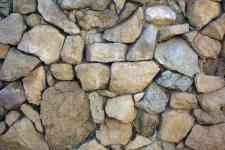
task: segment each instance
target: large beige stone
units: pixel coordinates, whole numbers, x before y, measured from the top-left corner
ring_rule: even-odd
[[[51,71],[53,76],[57,79],[60,80],[73,80],[74,76],[73,68],[72,65],[64,63],[58,63],[60,64],[55,63],[57,64],[52,64],[50,68]]]
[[[111,69],[111,73],[110,90],[117,93],[121,94],[126,93],[133,93],[140,92],[149,84],[159,71],[160,69],[158,65],[153,61],[146,61],[142,62],[121,62],[112,64]]]

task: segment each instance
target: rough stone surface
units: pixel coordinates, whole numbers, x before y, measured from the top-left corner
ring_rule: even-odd
[[[155,27],[151,25],[148,25],[144,30],[142,34],[135,44],[132,45],[128,52],[127,56],[127,60],[130,61],[135,61],[148,60],[153,58],[154,53],[157,39],[158,29]]]
[[[0,59],[4,59],[7,55],[8,52],[10,48],[10,46],[5,44],[0,44]]]
[[[185,137],[192,127],[194,123],[194,119],[188,112],[182,111],[172,111],[174,110],[167,112],[162,115],[162,123],[160,129],[160,136],[162,140],[170,142],[175,143],[179,142]]]
[[[201,149],[208,150],[213,150],[211,149],[219,150],[223,150],[225,147],[224,138],[225,140],[225,125],[223,124],[219,124],[221,125],[218,125],[206,127],[198,125],[195,125],[192,130],[185,142],[186,145],[195,150],[203,150]]]
[[[92,150],[90,149],[99,150],[107,150],[104,146],[100,144],[94,139],[95,140],[88,141],[88,142],[83,144],[83,145],[80,146],[78,150]]]
[[[0,42],[4,44],[7,44],[16,45],[20,40],[24,31],[26,30],[26,26],[23,20],[23,16],[17,13],[13,13],[4,19],[0,20]]]
[[[196,54],[188,44],[183,40],[179,38],[176,38],[160,44],[159,44],[156,49],[155,54],[155,59],[161,64],[167,68],[172,69],[170,70],[175,70],[188,76],[193,76],[197,73],[199,72],[198,60],[198,56]]]
[[[29,27],[33,27],[40,24],[44,22],[42,17],[38,14],[34,13],[33,13],[29,15],[25,18],[27,24]]]
[[[121,94],[124,93],[134,93],[142,91],[153,79],[159,71],[160,69],[158,65],[153,61],[147,61],[143,62],[129,62],[113,63],[111,67],[111,73],[110,90],[117,93]]]
[[[21,82],[17,81],[19,82],[14,82],[9,84],[0,91],[0,106],[1,106],[7,109],[10,109],[18,107],[20,105],[25,102],[25,97],[23,88]]]
[[[46,21],[51,23],[62,29],[63,31],[68,33],[71,34],[76,34],[80,33],[80,30],[77,25],[68,19],[67,17],[55,3],[53,0],[38,0],[38,9],[41,14]]]
[[[127,124],[121,123],[115,120],[108,120],[110,119],[106,120],[104,124],[101,125],[100,129],[96,131],[96,135],[97,139],[102,143],[100,144],[107,145],[116,145],[118,144],[125,145],[127,144],[129,140],[132,135],[132,128],[131,124]]]
[[[86,64],[81,64],[76,66],[75,69],[78,78],[81,82],[82,88],[85,90],[91,90],[102,89],[106,87],[109,81],[110,71],[108,66],[98,63],[84,63]]]
[[[35,0],[13,0],[13,11],[19,13],[26,14],[34,12],[36,8],[37,4]]]
[[[169,100],[169,99],[164,90],[155,83],[151,83],[151,84],[146,90],[144,98],[140,102],[136,103],[136,106],[150,113],[160,113],[164,111]]]
[[[68,64],[61,63],[57,64],[52,64],[50,69],[52,73],[52,74],[56,79],[61,80],[72,80],[74,77],[73,69],[72,65]]]
[[[130,19],[112,28],[107,30],[105,30],[103,37],[105,39],[109,41],[116,42],[127,43],[131,43],[135,41],[139,36],[140,35],[142,30],[144,17],[143,10],[142,8],[138,8],[138,9],[133,15]]]
[[[66,81],[62,82],[59,82],[52,87],[48,88],[43,94],[43,99],[41,103],[41,116],[42,122],[46,130],[46,136],[50,149],[59,150],[65,150],[69,146],[73,144],[77,144],[84,140],[90,133],[94,128],[93,123],[89,121],[90,117],[89,112],[89,105],[87,97],[84,92],[75,81],[69,82],[71,81]]]
[[[28,101],[30,103],[38,105],[40,104],[42,92],[45,89],[46,85],[46,76],[45,71],[43,66],[42,66],[40,67],[39,67],[32,72],[26,77],[23,80],[22,79],[25,92],[26,98]]]
[[[127,45],[118,43],[96,43],[89,46],[86,52],[86,60],[92,62],[99,62],[106,63],[119,61],[123,61],[125,60],[125,56],[127,51]]]
[[[136,111],[135,111],[133,99],[131,95],[122,95],[124,96],[115,97],[117,98],[108,99],[106,104],[105,109],[106,113],[109,117],[114,118],[123,122],[126,123],[132,122],[135,119],[136,115]]]
[[[149,145],[153,142],[151,140],[143,136],[137,135],[133,141],[130,141],[126,147],[126,150],[132,150],[137,149],[143,147],[147,145]]]
[[[191,86],[193,82],[194,81],[190,78],[186,76],[170,71],[166,70],[168,71],[164,71],[156,80],[157,84],[158,84],[163,87],[175,90],[187,91]]]
[[[0,122],[0,136],[3,132],[4,134],[5,129],[6,131],[6,126],[5,122]]]
[[[13,81],[18,79],[27,75],[39,64],[40,60],[35,57],[28,55],[22,53],[16,49],[13,49],[12,47],[8,53],[0,70],[0,79],[4,81]]]
[[[47,64],[49,64],[58,60],[59,59],[60,51],[63,45],[64,37],[58,30],[51,26],[47,25],[38,25],[40,26],[36,26],[29,31],[25,33],[21,41],[18,46],[18,50],[19,49],[25,52],[36,55],[37,56],[43,61]]]
[[[9,126],[11,126],[18,120],[20,120],[18,119],[22,116],[21,115],[19,112],[15,111],[11,111],[6,115],[5,119],[5,123]]]

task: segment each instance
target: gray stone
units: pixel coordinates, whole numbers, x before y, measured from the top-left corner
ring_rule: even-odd
[[[40,25],[36,26],[29,31],[25,33],[21,41],[18,46],[18,50],[19,49],[25,52],[36,55],[43,61],[47,64],[49,64],[58,60],[59,59],[60,51],[63,45],[64,40],[64,36],[56,29],[53,27],[49,25]]]
[[[163,87],[175,90],[186,91],[190,88],[193,82],[193,80],[189,77],[167,70],[168,71],[164,71],[156,80],[157,84],[158,84]]]
[[[4,106],[0,106],[0,121],[4,120],[4,117],[6,113],[6,110],[2,107]]]
[[[102,37],[102,33],[100,32],[94,31],[96,30],[92,30],[87,32],[81,32],[83,33],[83,37],[85,40],[86,45],[88,46],[95,43],[103,43],[104,41],[104,39]]]
[[[26,26],[23,20],[23,19],[22,15],[16,13],[12,13],[7,17],[1,20],[0,21],[0,42],[4,44],[7,44],[16,45],[20,40],[24,31],[26,30]]]
[[[31,13],[35,11],[37,6],[36,0],[13,0],[13,12],[21,13],[22,14],[26,14]]]
[[[126,0],[113,0],[115,4],[118,15],[122,10],[126,2]]]
[[[89,103],[84,91],[80,88],[77,82],[73,81],[66,81],[62,82],[58,82],[53,86],[44,91],[43,95],[43,99],[41,103],[41,117],[43,125],[45,128],[47,141],[50,149],[59,150],[65,150],[73,144],[78,144],[81,142],[93,131],[94,127],[93,123],[90,120]]]
[[[191,77],[193,76],[200,71],[198,63],[198,57],[196,54],[188,44],[183,40],[179,38],[175,38],[163,43],[159,44],[156,49],[155,54],[155,59],[161,64],[167,68],[172,69],[170,70],[175,70],[186,75]]]
[[[92,150],[90,149],[97,150],[107,150],[107,148],[106,148],[102,145],[97,142],[96,139],[94,139],[92,140],[87,142],[81,145],[78,150]]]
[[[62,29],[63,31],[68,33],[71,34],[76,34],[80,33],[80,30],[78,26],[67,18],[67,17],[55,3],[51,0],[38,0],[38,9],[41,14],[46,21],[51,23]]]
[[[52,74],[56,79],[61,80],[73,80],[74,77],[73,66],[69,64],[61,63],[55,63],[57,64],[52,64],[50,67],[50,69],[52,73]]]
[[[5,118],[5,121],[8,126],[12,126],[16,121],[20,119],[21,115],[18,111],[13,111],[13,110],[9,112],[8,113]]]
[[[104,32],[103,38],[109,41],[115,42],[126,43],[131,43],[135,41],[138,38],[142,31],[143,23],[144,18],[143,9],[140,7],[129,19],[124,22],[109,29]]]
[[[6,125],[5,122],[1,121],[3,122],[0,122],[0,135],[3,134],[6,129]]]
[[[20,105],[25,102],[25,97],[23,88],[21,83],[19,82],[14,82],[7,85],[7,86],[0,91],[0,105],[3,107],[7,109],[10,109],[18,107]]]
[[[158,29],[155,27],[151,25],[147,26],[146,26],[142,34],[135,44],[132,45],[128,52],[127,56],[127,60],[130,61],[135,61],[148,60],[153,58],[154,53],[157,40]]]
[[[148,112],[151,113],[160,113],[164,111],[169,100],[168,96],[166,94],[163,89],[156,84],[155,83],[151,83],[151,84],[147,89],[144,96],[143,100],[137,103],[136,104],[137,107],[143,109]]]
[[[8,16],[10,11],[10,1],[8,0],[1,0],[0,3],[0,14],[4,16]]]
[[[138,7],[139,6],[131,2],[127,1],[126,2],[122,11],[120,12],[119,17],[119,22],[123,21],[129,17],[137,10]]]
[[[106,63],[110,62],[123,61],[125,60],[125,57],[127,49],[127,45],[118,43],[95,43],[91,45],[87,48],[86,55],[86,59],[87,61],[96,62],[101,62]]]
[[[126,150],[132,150],[137,149],[143,147],[147,145],[149,145],[153,142],[151,140],[143,136],[137,135],[134,140],[130,141],[126,147]]]

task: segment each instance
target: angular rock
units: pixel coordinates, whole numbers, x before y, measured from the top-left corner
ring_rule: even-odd
[[[36,0],[13,0],[13,12],[21,13],[22,14],[26,14],[31,13],[35,11],[37,6]]]
[[[133,97],[135,103],[139,102],[144,96],[144,92],[140,92],[140,93],[135,94]]]
[[[153,142],[151,140],[143,136],[139,135],[137,135],[133,141],[130,141],[126,147],[126,150],[132,150],[137,149],[143,147],[147,145],[149,145]]]
[[[119,22],[123,21],[124,20],[129,18],[127,17],[130,17],[137,9],[138,7],[139,6],[131,2],[127,1],[126,2],[123,9],[120,13],[119,15],[118,13],[119,17]]]
[[[106,104],[105,109],[106,113],[109,117],[114,118],[124,123],[128,123],[133,121],[135,119],[136,115],[136,111],[134,105],[133,99],[131,95],[125,95],[117,97],[110,99],[108,99]]]
[[[127,60],[130,61],[135,61],[148,60],[153,58],[154,53],[157,40],[158,29],[155,27],[151,25],[148,25],[144,30],[142,34],[135,44],[132,45],[128,52],[127,56]]]
[[[87,32],[81,32],[84,33],[83,37],[85,40],[86,45],[88,46],[95,43],[102,43],[106,41],[102,38],[102,33],[98,32],[94,31],[96,30],[92,30]]]
[[[188,44],[183,40],[179,38],[175,38],[163,43],[159,44],[156,49],[154,58],[161,64],[167,68],[172,69],[170,70],[175,70],[188,76],[193,76],[200,71],[199,68],[198,61],[198,57],[196,54]]]
[[[5,44],[0,44],[0,59],[5,59],[5,57],[6,57],[8,52],[10,48],[10,46]]]
[[[81,82],[82,88],[85,90],[91,90],[102,89],[106,88],[107,85],[109,81],[110,73],[109,67],[105,65],[98,63],[84,63],[86,64],[81,64],[76,66],[75,68],[76,74],[78,78]]]
[[[153,24],[160,25],[165,25],[174,24],[176,20],[176,14],[170,7],[161,5],[162,6],[158,5],[160,6],[156,6],[148,7],[146,8],[145,13],[146,21]]]
[[[8,52],[8,53],[1,68],[0,73],[0,80],[9,81],[13,81],[18,79],[27,75],[39,64],[40,60],[35,57],[21,53],[21,52],[13,48]]]
[[[72,64],[77,64],[81,63],[83,56],[84,44],[84,40],[80,37],[82,36],[76,35],[74,36],[67,36],[65,40],[64,45],[61,52],[61,57],[64,62]]]
[[[84,92],[79,86],[77,82],[63,81],[65,82],[60,82],[56,83],[53,87],[51,87],[44,91],[43,95],[43,99],[41,103],[41,119],[44,126],[46,130],[46,136],[48,144],[50,149],[59,150],[65,150],[69,146],[80,143],[82,141],[93,131],[94,127],[93,123],[89,121],[90,117],[89,112],[89,105],[87,97]]]
[[[167,40],[175,36],[184,34],[185,33],[189,32],[189,24],[179,24],[177,25],[163,26],[159,28],[159,41]]]
[[[27,118],[31,120],[34,124],[36,129],[41,133],[45,130],[43,129],[39,113],[33,109],[30,105],[26,104],[23,104],[21,107],[22,112],[24,113]]]
[[[42,91],[45,89],[46,85],[46,76],[45,71],[43,66],[42,66],[40,67],[39,67],[32,72],[26,77],[23,80],[22,79],[25,92],[26,98],[28,101],[28,102],[33,104],[40,105]]]
[[[117,96],[119,95],[115,93],[108,90],[98,90],[98,93],[102,96],[112,98]]]
[[[69,20],[65,14],[61,10],[56,3],[52,1],[54,0],[38,0],[38,9],[40,13],[46,21],[51,23],[62,29],[63,31],[68,33],[71,34],[76,34],[80,33],[80,30],[78,26],[73,22]]]
[[[40,134],[36,132],[35,128],[34,128],[32,123],[29,119],[25,118],[22,118],[22,119],[16,122],[5,134],[0,137],[0,149],[9,150],[49,150],[47,143],[44,141],[44,137]]]
[[[207,75],[200,73],[202,74],[198,74],[195,78],[195,84],[198,91],[199,92],[203,93],[207,93],[215,91],[224,87],[225,86],[225,82],[224,78],[217,76],[213,76]]]
[[[33,13],[29,15],[25,18],[27,24],[29,27],[33,27],[42,23],[43,21],[43,19],[39,14]]]
[[[156,80],[157,84],[158,84],[163,87],[175,90],[186,91],[190,88],[193,82],[193,80],[189,77],[173,72],[168,70],[164,71]]]
[[[0,106],[4,107],[4,108],[9,110],[10,109],[18,107],[20,105],[25,102],[25,97],[23,88],[21,82],[14,82],[9,84],[0,91]]]
[[[98,92],[93,92],[88,95],[90,103],[90,107],[92,118],[95,123],[103,123],[105,119],[104,104],[105,98],[97,93]]]
[[[57,79],[60,80],[73,80],[74,76],[73,69],[72,65],[63,63],[58,63],[60,64],[52,64],[50,68],[51,71],[53,76]]]
[[[122,10],[126,2],[126,0],[113,0],[115,4],[118,15]]]
[[[10,1],[8,0],[1,0],[0,2],[0,6],[1,10],[0,8],[0,14],[3,16],[8,16],[10,11]]]
[[[49,86],[53,86],[56,82],[56,80],[52,75],[50,71],[51,70],[47,70],[47,74],[46,77],[47,83]]]
[[[99,150],[107,150],[104,146],[100,144],[94,139],[94,140],[89,141],[81,145],[78,150],[92,150],[90,149]]]
[[[86,55],[86,59],[87,61],[96,62],[108,63],[109,62],[124,61],[125,59],[125,57],[127,49],[127,45],[118,43],[95,43],[91,45],[87,48]]]
[[[102,10],[106,9],[106,8],[109,4],[112,1],[110,0],[97,0],[99,1],[91,0],[84,0],[86,1],[80,0],[62,0],[61,5],[62,8],[67,10],[78,9],[85,8],[89,7],[94,10]]]
[[[205,126],[195,125],[193,128],[191,132],[187,138],[185,142],[186,145],[191,148],[195,150],[203,150],[201,149],[208,150],[221,150],[225,149],[225,141],[224,143],[225,136],[225,124],[219,124],[219,125],[204,127]]]
[[[60,51],[63,45],[64,40],[64,36],[56,29],[53,27],[49,25],[40,25],[36,26],[29,31],[24,34],[22,39],[17,48],[25,52],[36,55],[43,61],[47,64],[49,64],[58,60],[59,59]]]
[[[6,129],[6,125],[5,122],[1,121],[3,122],[0,122],[0,135],[3,134]]]
[[[151,144],[145,147],[140,149],[141,150],[163,150],[162,145],[160,141],[156,141]]]
[[[20,40],[24,31],[26,30],[26,26],[21,15],[16,13],[12,13],[7,17],[1,20],[0,21],[0,42],[4,44],[7,44],[16,45]]]
[[[142,30],[144,17],[143,11],[144,10],[140,7],[128,20],[118,25],[107,30],[105,30],[103,37],[105,39],[109,41],[115,42],[126,43],[131,43],[135,41],[139,36],[140,35]]]
[[[119,94],[130,93],[134,93],[143,91],[146,86],[150,83],[159,71],[160,69],[158,65],[153,61],[146,61],[144,62],[125,62],[113,63],[111,67],[111,73],[110,90],[114,92]]]
[[[167,112],[162,115],[162,121],[160,129],[160,138],[165,141],[169,142],[176,143],[180,142],[187,134],[191,129],[194,124],[194,119],[188,112],[184,111],[172,111],[174,110]]]
[[[158,119],[160,119],[159,115],[147,113],[147,112],[140,109],[138,109],[135,121],[134,122],[134,126],[137,132],[142,135],[147,137],[152,136],[153,136],[154,133],[160,122],[160,120]]]
[[[195,27],[200,28],[207,24],[213,19],[219,15],[221,10],[220,9],[220,4],[216,2],[214,2],[210,0],[190,0],[188,1],[187,10],[187,16],[190,23]]]
[[[102,144],[106,146],[109,145],[116,145],[118,144],[125,145],[127,144],[129,140],[132,135],[132,128],[131,124],[127,124],[121,123],[115,120],[108,120],[110,119],[106,120],[104,124],[101,125],[100,129],[96,131],[96,136],[97,138],[101,143]]]
[[[5,120],[6,124],[9,126],[13,125],[17,120],[20,120],[18,119],[22,116],[21,115],[18,111],[12,111],[14,110],[11,111],[6,115]]]
[[[170,105],[172,108],[179,109],[188,109],[186,110],[194,109],[198,107],[198,102],[196,96],[194,94],[183,92],[176,92],[172,93],[170,100]]]

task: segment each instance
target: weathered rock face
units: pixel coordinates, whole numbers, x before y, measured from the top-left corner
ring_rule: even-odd
[[[74,76],[73,69],[72,65],[68,64],[61,63],[57,64],[52,64],[50,69],[52,73],[52,74],[56,79],[61,80],[73,80]]]
[[[37,4],[35,0],[13,0],[13,11],[19,13],[26,14],[34,12],[36,8]]]
[[[198,125],[195,125],[192,130],[190,134],[187,139],[186,138],[185,144],[191,148],[197,150],[202,150],[202,149],[206,150],[210,150],[214,149],[219,150],[223,150],[225,147],[224,138],[225,140],[225,125],[223,124],[219,124],[221,125],[218,125],[206,127]]]
[[[184,40],[175,38],[166,42],[159,44],[156,49],[155,54],[155,58],[158,62],[164,66],[169,69],[175,70],[188,76],[192,76],[200,71],[199,69],[198,62],[198,57],[194,51],[192,49]]]
[[[111,73],[110,90],[112,91],[120,94],[125,93],[134,93],[142,91],[152,80],[160,70],[158,65],[155,62],[151,61],[147,61],[145,62],[138,62],[128,63],[130,62],[122,63],[124,62],[118,63],[113,63],[111,67]]]
[[[84,140],[90,133],[94,128],[93,124],[89,121],[90,117],[89,112],[89,104],[86,96],[83,90],[79,86],[76,82],[64,81],[66,82],[59,82],[54,86],[49,88],[45,91],[43,95],[43,99],[41,103],[41,118],[46,131],[47,142],[48,142],[50,148],[56,150],[65,150],[69,146],[73,144],[77,144]]]
[[[79,150],[89,150],[93,149],[100,150],[107,150],[104,146],[100,144],[99,144],[95,139],[90,141],[86,143],[85,143],[79,147]]]
[[[58,30],[51,26],[47,25],[39,25],[41,26],[36,26],[29,31],[30,32],[25,33],[21,41],[18,46],[18,50],[19,49],[25,52],[36,55],[37,56],[43,61],[47,64],[49,64],[59,59],[60,49],[61,49],[63,45],[64,37]]]
[[[20,14],[14,13],[4,19],[0,21],[0,42],[4,44],[8,44],[15,45],[19,42],[22,36],[22,35],[26,28],[26,26],[23,20],[23,18]]]

